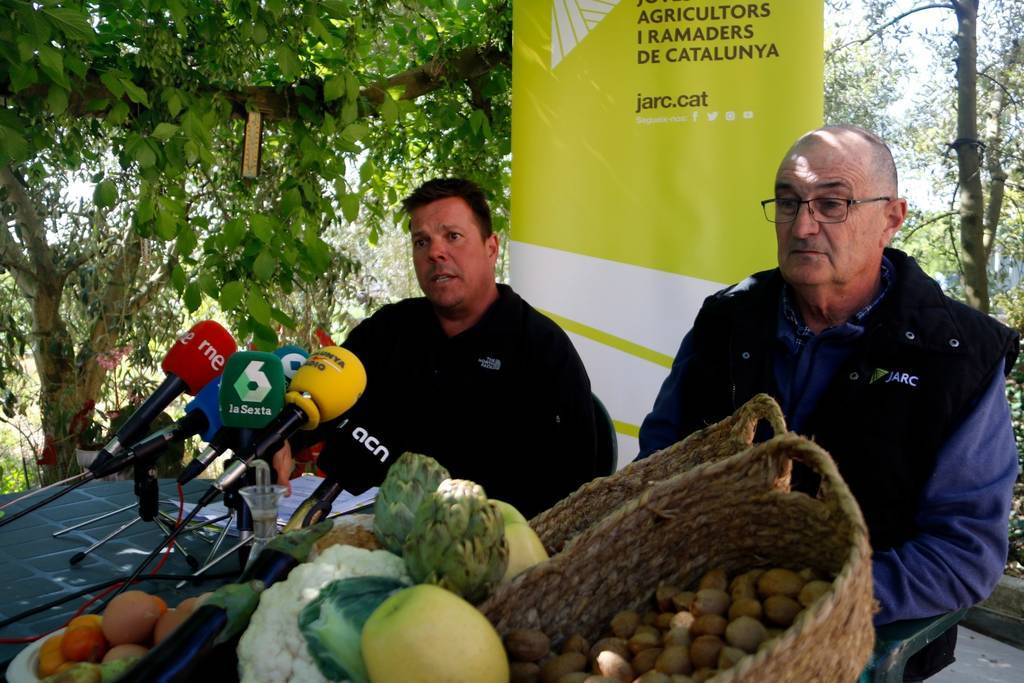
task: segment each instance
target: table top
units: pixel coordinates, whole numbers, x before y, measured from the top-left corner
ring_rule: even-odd
[[[69,564],[70,558],[138,516],[132,480],[107,482],[91,482],[0,529],[0,584],[3,596],[0,600],[0,622],[31,609],[117,577],[129,575],[150,552],[162,542],[163,534],[154,522],[140,520],[88,555],[76,565]],[[42,634],[62,626],[89,597],[98,594],[98,590],[0,628],[0,639]],[[187,597],[215,589],[229,579],[222,578],[187,584],[180,589],[175,587],[178,581],[144,580],[133,587],[162,597],[171,608]],[[185,533],[179,537],[180,544],[202,564],[210,551],[212,540],[195,533]],[[178,494],[175,480],[160,480],[161,510],[177,517]],[[180,552],[174,550],[159,573],[184,575],[193,572]],[[212,574],[241,573],[236,552],[208,570]],[[0,673],[26,644],[0,644]],[[54,533],[104,513],[114,511],[129,505],[128,509],[84,527],[56,537]],[[210,481],[196,480],[185,486],[186,501],[195,502],[209,486]],[[41,499],[46,493],[5,510],[11,514]],[[159,563],[159,557],[151,562],[142,576],[148,576]],[[237,540],[228,535],[221,550],[231,546]],[[0,496],[0,503],[16,498],[21,494]]]

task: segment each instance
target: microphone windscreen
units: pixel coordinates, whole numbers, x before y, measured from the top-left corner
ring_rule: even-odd
[[[195,397],[185,407],[186,414],[196,411],[202,412],[205,416],[207,421],[207,426],[201,435],[202,440],[209,443],[222,425],[219,406],[219,392],[221,377],[216,377],[198,392]]]
[[[319,411],[319,421],[324,422],[332,420],[351,408],[362,394],[365,389],[367,381],[365,369],[359,359],[350,351],[342,347],[334,346],[324,348],[314,352],[298,370],[293,377],[289,386],[289,394],[307,394]]]
[[[175,375],[187,384],[187,393],[194,395],[214,378],[223,372],[225,360],[237,350],[237,346],[231,334],[222,326],[214,321],[201,321],[180,337],[174,344],[163,361],[161,366],[165,373]]]
[[[225,427],[259,429],[267,426],[282,410],[287,382],[279,358],[272,353],[252,351],[240,351],[228,358],[221,381],[219,396],[220,417]]]
[[[277,349],[273,352],[281,361],[286,379],[291,380],[298,369],[306,360],[310,354],[300,347],[293,345],[287,345]]]

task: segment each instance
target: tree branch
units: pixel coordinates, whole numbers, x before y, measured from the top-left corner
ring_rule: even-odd
[[[425,63],[363,88],[360,93],[375,109],[383,102],[386,91],[392,88],[405,88],[399,99],[413,100],[442,87],[449,83],[477,78],[499,65],[510,65],[512,56],[504,49],[496,46],[470,46],[450,56],[438,56]],[[295,87],[283,89],[269,86],[253,86],[240,91],[224,91],[210,88],[201,90],[202,94],[219,94],[233,104],[234,118],[244,118],[249,108],[260,111],[267,120],[290,120],[296,118],[299,103],[307,100],[298,94]],[[113,104],[118,99],[96,78],[86,83],[81,89],[70,93],[67,111],[72,116],[102,116],[110,107],[86,109],[86,105],[104,99]],[[31,86],[8,98],[15,101],[27,101],[37,98],[46,98],[47,86]],[[322,105],[326,111],[337,115],[342,105],[340,100]],[[317,90],[319,102],[323,102],[323,82],[302,84]]]
[[[19,287],[26,295],[33,296],[40,281],[52,267],[52,262],[48,260],[50,249],[45,240],[45,232],[38,214],[21,181],[8,164],[0,168],[0,184],[7,189],[9,201],[15,209],[14,223],[21,239],[20,243],[5,225],[0,230],[0,263],[11,270]]]
[[[836,53],[851,46],[861,44],[865,44],[902,20],[916,13],[932,9],[940,9],[955,10],[955,0],[950,2],[938,3],[934,3],[913,8],[894,17],[876,28],[863,37],[840,45],[826,52],[826,60]]]

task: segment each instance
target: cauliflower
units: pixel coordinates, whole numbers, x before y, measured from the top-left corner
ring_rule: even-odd
[[[317,597],[324,586],[338,579],[360,576],[384,576],[410,581],[402,558],[383,550],[368,550],[346,545],[336,545],[325,549],[314,561],[301,564],[291,571],[287,579],[272,586],[262,593],[259,605],[237,647],[239,674],[242,683],[326,682],[307,650],[305,639],[298,628],[298,615],[303,607]]]

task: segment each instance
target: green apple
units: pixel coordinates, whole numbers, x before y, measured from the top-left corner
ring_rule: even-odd
[[[507,657],[499,635],[483,615],[469,603],[448,590],[429,584],[421,584],[400,591],[389,598],[374,611],[364,625],[361,640],[363,657],[371,683],[508,683],[510,675]]]
[[[513,506],[506,502],[492,498],[488,499],[498,506],[502,515],[505,526],[512,524],[526,524],[528,520]]]
[[[529,525],[524,523],[514,523],[505,525],[505,536],[509,549],[509,556],[508,565],[502,581],[507,581],[529,568],[548,559],[548,555],[542,543],[537,535]]]

